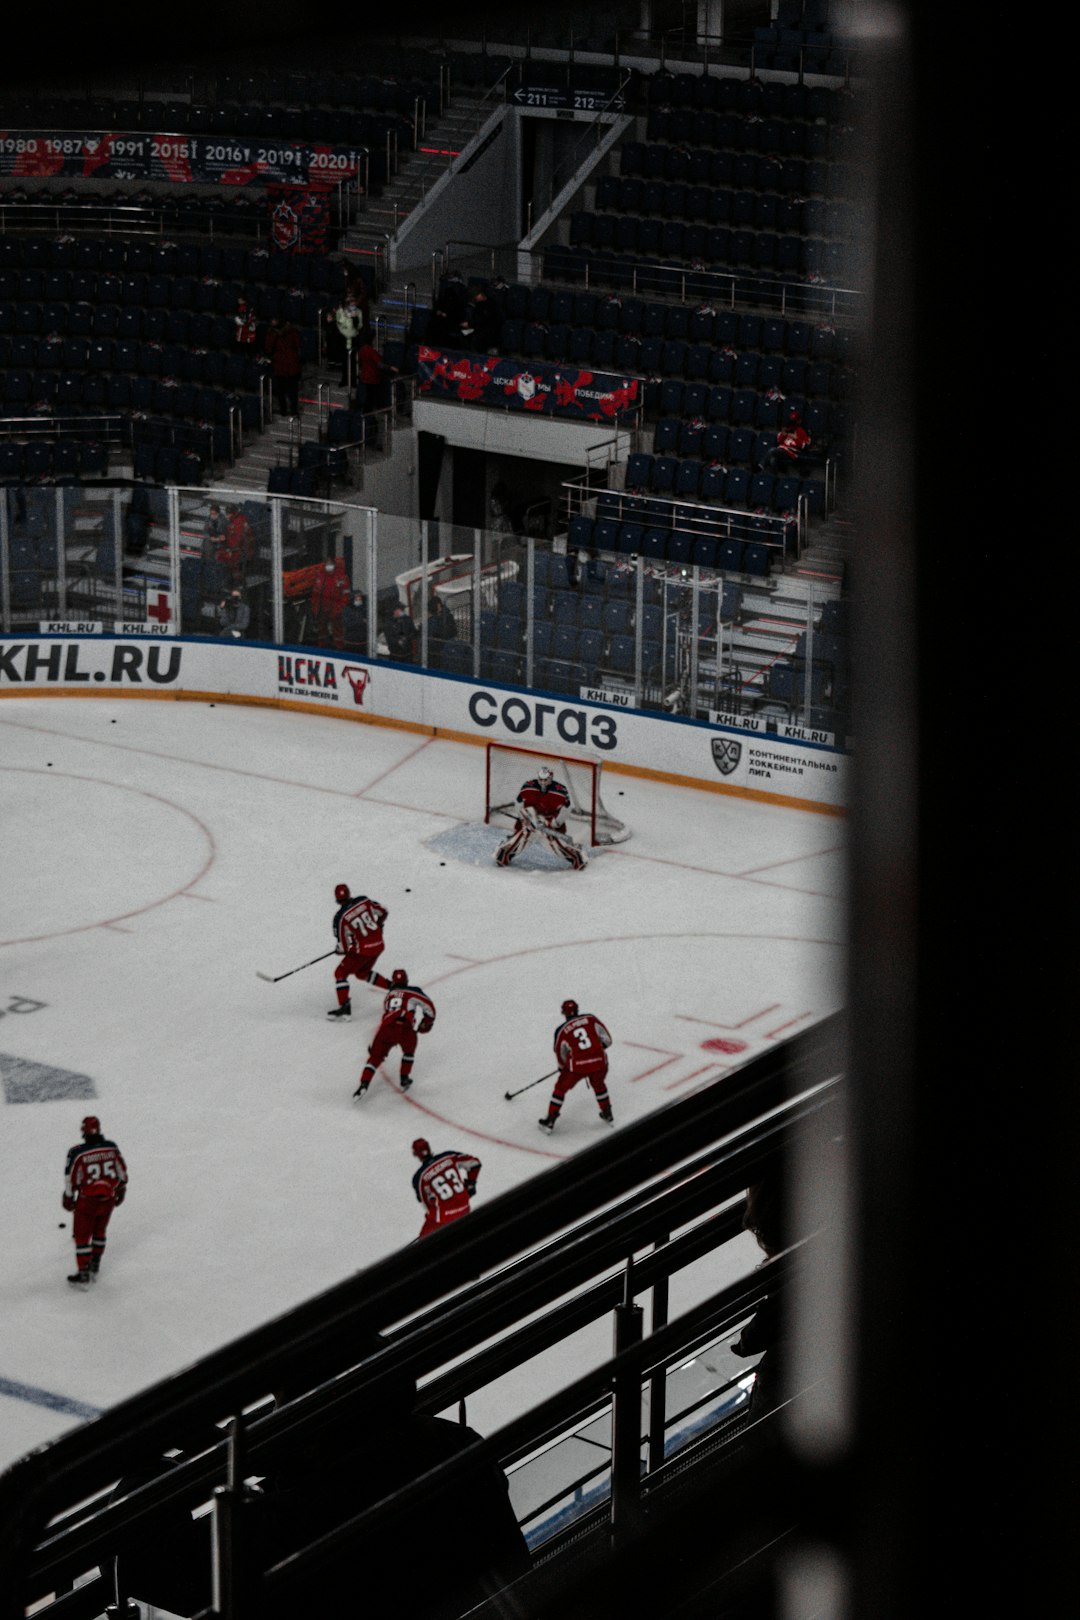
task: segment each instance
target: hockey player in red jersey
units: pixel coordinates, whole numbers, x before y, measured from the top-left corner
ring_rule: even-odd
[[[586,850],[571,837],[566,828],[565,815],[571,804],[570,794],[566,786],[555,778],[549,766],[541,766],[535,777],[524,784],[517,797],[517,818],[513,832],[499,844],[495,855],[496,865],[509,866],[535,833],[539,834],[553,851],[564,857],[575,870],[583,870],[588,858]]]
[[[481,1162],[473,1155],[452,1151],[434,1153],[426,1139],[419,1138],[412,1143],[413,1154],[420,1160],[420,1167],[413,1177],[413,1185],[417,1198],[425,1208],[425,1220],[419,1236],[424,1236],[469,1213],[471,1196],[475,1193]]]
[[[66,1279],[73,1285],[86,1286],[97,1277],[106,1244],[106,1232],[113,1209],[124,1201],[128,1180],[126,1164],[116,1144],[102,1135],[99,1118],[87,1115],[82,1122],[82,1142],[69,1149],[65,1167],[65,1186],[62,1200],[64,1209],[72,1213],[77,1270]]]
[[[376,1069],[395,1047],[401,1048],[400,1083],[404,1092],[412,1085],[412,1071],[419,1035],[429,1032],[434,1025],[436,1014],[433,1002],[421,989],[409,983],[406,970],[399,968],[392,973],[389,992],[385,998],[382,1019],[370,1046],[366,1062],[354,1097],[361,1098],[366,1094]]]
[[[342,957],[335,970],[337,1005],[328,1011],[327,1017],[346,1020],[352,1016],[348,979],[353,976],[383,990],[389,989],[391,981],[375,971],[375,964],[385,948],[382,930],[388,914],[385,907],[366,896],[351,896],[348,885],[340,882],[333,891],[338,905],[332,925],[338,955]]]
[[[565,1000],[561,1007],[564,1022],[557,1028],[554,1039],[554,1048],[559,1064],[559,1073],[546,1115],[537,1122],[545,1131],[552,1132],[560,1114],[565,1095],[582,1079],[586,1079],[595,1093],[601,1119],[606,1123],[614,1123],[606,1082],[608,1063],[606,1052],[611,1043],[610,1034],[602,1022],[593,1014],[579,1012],[578,1004],[572,1000]]]

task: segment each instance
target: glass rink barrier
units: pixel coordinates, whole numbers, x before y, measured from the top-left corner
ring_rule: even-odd
[[[702,562],[662,559],[637,551],[570,543],[567,535],[543,536],[422,521],[336,501],[237,490],[101,483],[90,485],[6,487],[0,507],[0,606],[4,633],[40,631],[164,634],[252,640],[401,662],[457,676],[762,730],[794,725],[810,740],[844,746],[850,741],[847,604],[836,581],[776,570],[766,577]]]

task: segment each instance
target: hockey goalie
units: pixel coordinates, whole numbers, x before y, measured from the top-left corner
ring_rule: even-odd
[[[549,766],[541,766],[535,777],[525,782],[517,795],[515,826],[510,835],[499,844],[495,854],[496,865],[509,866],[534,835],[541,837],[553,852],[561,856],[576,870],[582,870],[587,863],[588,856],[585,848],[574,840],[566,828],[565,815],[571,804],[570,794],[566,786],[555,778]]]

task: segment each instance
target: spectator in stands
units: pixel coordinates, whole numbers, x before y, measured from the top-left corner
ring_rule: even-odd
[[[389,404],[389,378],[399,373],[399,367],[387,364],[369,337],[360,341],[357,351],[357,380],[365,389],[365,408],[371,410],[383,409]]]
[[[452,270],[441,279],[438,301],[445,313],[451,328],[459,328],[464,316],[468,299],[468,289],[465,281],[458,271]]]
[[[243,599],[239,587],[234,587],[228,595],[218,604],[217,613],[221,638],[240,639],[246,635],[250,624],[250,608]]]
[[[361,590],[355,590],[342,612],[342,638],[344,649],[363,654],[368,651],[368,615],[366,598]]]
[[[352,291],[347,291],[342,302],[335,311],[335,321],[342,345],[340,387],[351,387],[354,379],[354,357],[364,325],[364,320]]]
[[[225,568],[233,584],[242,587],[249,566],[255,556],[255,537],[253,528],[246,514],[238,508],[228,514],[221,543],[216,554],[216,561]]]
[[[353,298],[361,317],[361,339],[366,339],[371,332],[370,315],[370,295],[366,278],[358,271],[347,272],[347,287]]]
[[[234,318],[234,342],[243,349],[254,345],[256,338],[256,321],[254,313],[245,299],[239,297]]]
[[[355,1535],[263,1596],[259,1620],[288,1620],[297,1615],[344,1616],[359,1612],[358,1603],[375,1615],[423,1614],[426,1620],[456,1620],[530,1568],[530,1555],[509,1500],[505,1476],[495,1463],[474,1463],[465,1476],[415,1511]],[[480,1441],[481,1435],[465,1425],[415,1412],[416,1384],[410,1376],[392,1372],[374,1385],[369,1395],[335,1403],[314,1431],[300,1429],[271,1464],[259,1509],[262,1563],[307,1544]],[[291,1400],[342,1370],[340,1365],[313,1366],[309,1355],[277,1399]],[[410,1568],[422,1573],[421,1589],[403,1602],[403,1583]]]
[[[502,325],[500,313],[495,303],[481,287],[476,293],[468,310],[468,317],[473,329],[473,339],[472,346],[481,352],[490,354],[497,351]]]
[[[275,405],[280,416],[295,417],[299,415],[299,387],[302,368],[302,357],[300,333],[294,324],[285,317],[276,316],[271,319],[264,342],[264,349],[271,363]]]
[[[226,524],[219,502],[211,502],[209,508],[201,549],[203,563],[217,563],[219,550],[224,543]]]
[[[811,436],[802,424],[801,415],[797,409],[792,409],[784,426],[778,431],[776,446],[762,458],[762,468],[784,476],[796,476],[804,469],[807,452],[811,443]]]
[[[324,567],[315,578],[310,596],[314,637],[317,645],[341,647],[343,642],[343,618],[345,607],[352,594],[343,556],[326,560]]]
[[[426,1620],[455,1620],[528,1570],[531,1557],[509,1500],[505,1475],[495,1463],[475,1462],[466,1474],[405,1518],[389,1519],[373,1530],[352,1532],[328,1552],[262,1590],[261,1571],[319,1539],[482,1439],[465,1425],[415,1412],[415,1379],[395,1370],[376,1380],[366,1394],[337,1395],[323,1411],[283,1436],[267,1456],[262,1488],[249,1501],[242,1524],[247,1561],[255,1583],[252,1611],[262,1620],[294,1620],[300,1616],[346,1617],[369,1609],[378,1616],[424,1614]],[[189,1502],[161,1510],[150,1533],[138,1528],[118,1542],[116,1576],[119,1593],[176,1614],[193,1615],[209,1608],[212,1599],[209,1515],[192,1520]],[[274,1401],[281,1408],[327,1386],[386,1347],[374,1333],[349,1350],[310,1348],[277,1374]],[[114,1500],[174,1471],[183,1460],[222,1438],[222,1430],[199,1428],[180,1438],[182,1452],[150,1459],[116,1486]],[[418,1571],[418,1602],[401,1598],[409,1570]]]
[[[454,335],[454,329],[442,301],[437,299],[428,321],[424,341],[433,348],[451,347]]]
[[[436,652],[449,640],[456,639],[457,629],[453,614],[445,602],[433,589],[428,601],[428,630],[429,646]]]
[[[392,614],[385,627],[385,634],[389,657],[398,661],[413,662],[415,655],[416,625],[401,603],[396,602]]]

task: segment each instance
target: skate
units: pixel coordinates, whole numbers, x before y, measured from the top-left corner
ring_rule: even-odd
[[[366,1094],[369,1088],[369,1084],[361,1083],[357,1088],[352,1095],[354,1099],[362,1099]]]
[[[548,1116],[543,1116],[538,1122],[539,1127],[549,1133],[553,1132],[556,1121]]]
[[[84,1287],[88,1286],[90,1282],[90,1275],[89,1271],[79,1271],[68,1276],[67,1280],[71,1285]]]
[[[402,1076],[400,1079],[400,1087],[403,1092],[408,1090],[412,1087],[413,1079],[410,1074],[409,1076]]]
[[[327,1013],[327,1017],[333,1019],[343,1019],[347,1020],[351,1018],[351,1003],[347,1001],[342,1005],[330,1009]]]
[[[600,1120],[607,1124],[614,1124],[612,1109],[609,1107],[604,1107],[599,1110]]]

